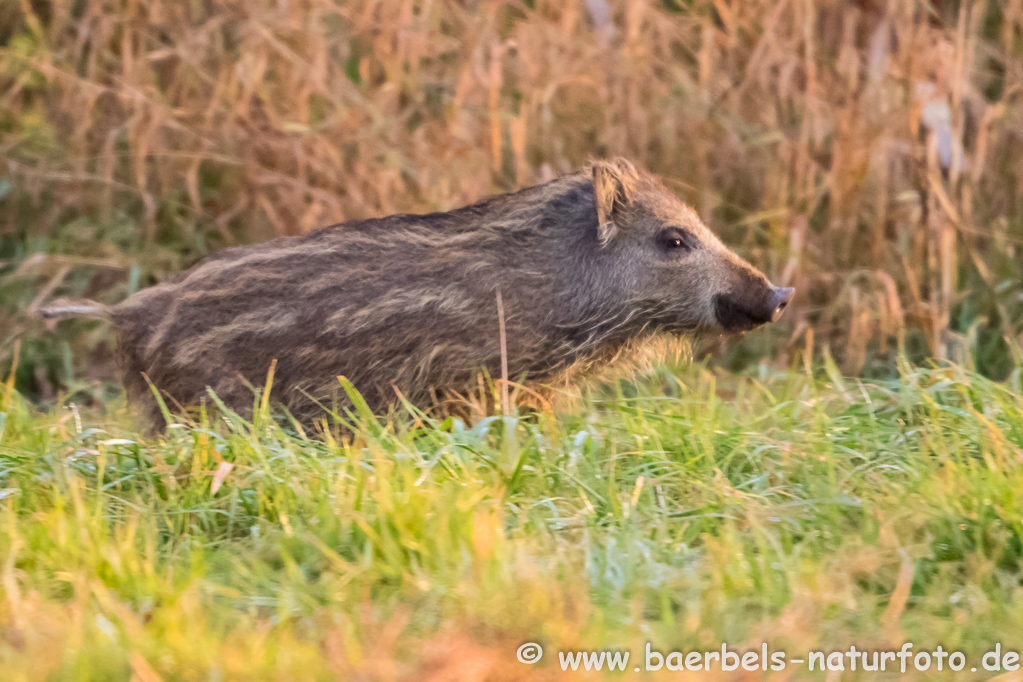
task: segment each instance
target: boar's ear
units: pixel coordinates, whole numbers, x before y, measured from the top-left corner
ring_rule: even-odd
[[[592,169],[598,219],[598,234],[601,245],[607,245],[618,233],[623,210],[631,203],[632,197],[639,174],[630,162],[620,157],[611,161],[598,161],[593,163]]]

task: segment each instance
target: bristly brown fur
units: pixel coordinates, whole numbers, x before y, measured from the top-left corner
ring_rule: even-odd
[[[146,406],[147,416],[156,423],[160,417],[145,377],[174,401],[185,406],[200,403],[210,387],[227,405],[246,414],[253,404],[252,386],[262,385],[272,361],[277,360],[273,398],[298,418],[309,421],[322,414],[321,407],[344,402],[336,376],[347,376],[375,410],[394,404],[398,391],[415,404],[428,404],[434,395],[474,389],[479,371],[501,376],[497,292],[503,296],[509,378],[538,386],[564,382],[568,375],[589,372],[655,333],[689,334],[715,330],[711,297],[715,292],[770,287],[765,278],[720,244],[693,213],[651,177],[619,160],[595,163],[582,172],[445,213],[392,216],[337,225],[298,237],[230,250],[195,267],[178,281],[144,290],[111,309],[129,400]],[[669,264],[655,249],[655,239],[666,224],[684,229],[696,245],[685,266]]]
[[[57,299],[39,311],[41,318],[55,320],[77,318],[85,318],[107,320],[111,319],[111,309],[107,306],[97,302],[88,300],[79,300]]]

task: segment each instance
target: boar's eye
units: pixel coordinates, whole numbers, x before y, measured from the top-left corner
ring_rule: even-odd
[[[695,246],[695,240],[693,236],[685,231],[678,228],[668,228],[660,233],[657,240],[659,245],[666,250],[675,253],[684,253],[692,250]]]

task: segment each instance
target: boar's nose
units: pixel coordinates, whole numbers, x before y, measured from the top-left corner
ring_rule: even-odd
[[[769,285],[760,291],[760,296],[750,301],[748,297],[731,293],[714,296],[714,311],[719,324],[725,331],[749,331],[763,324],[776,321],[787,306],[794,293],[794,288],[778,288]]]
[[[771,321],[775,322],[779,319],[793,297],[795,292],[794,288],[783,288],[775,287],[772,295],[770,304],[772,308]]]

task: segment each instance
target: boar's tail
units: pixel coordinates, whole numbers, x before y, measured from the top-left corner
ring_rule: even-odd
[[[43,319],[52,319],[57,320],[75,318],[83,318],[107,320],[111,320],[111,307],[98,302],[84,299],[78,300],[59,299],[39,311]]]

